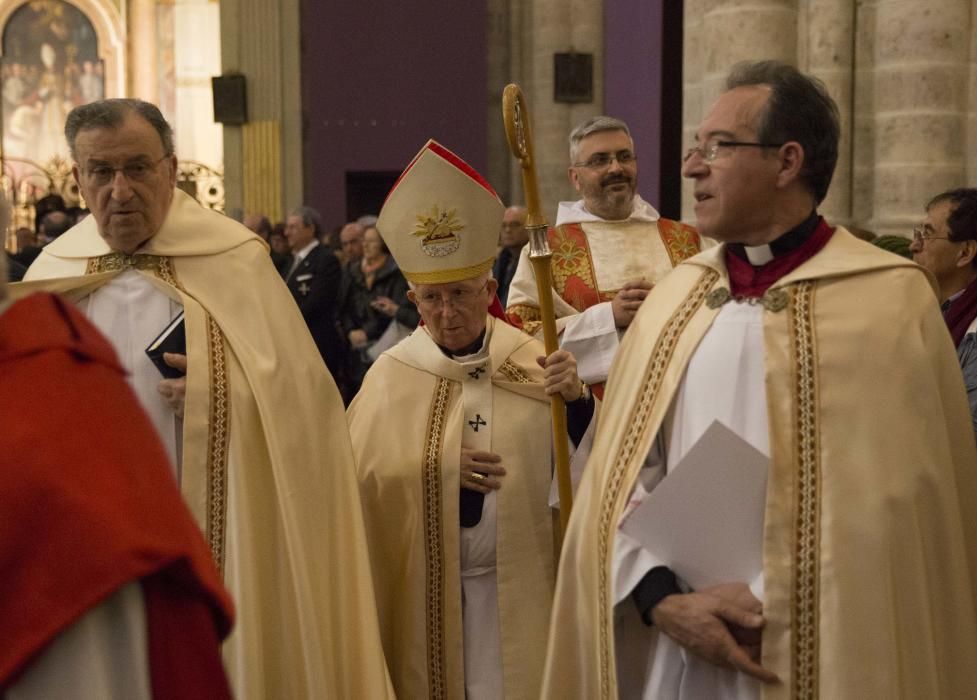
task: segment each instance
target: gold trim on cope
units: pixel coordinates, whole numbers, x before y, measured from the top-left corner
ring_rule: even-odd
[[[815,283],[809,281],[797,285],[792,291],[790,326],[793,355],[796,359],[795,410],[796,432],[795,442],[797,479],[795,572],[792,592],[794,625],[792,662],[793,698],[800,700],[816,700],[818,693],[819,615],[820,488],[821,480],[819,454],[818,386],[816,355],[816,340],[813,320]]]
[[[530,384],[534,381],[523,370],[508,359],[506,359],[500,367],[499,372],[508,380],[514,383]]]
[[[206,314],[210,382],[207,469],[207,488],[206,537],[218,569],[223,573],[226,530],[227,495],[226,491],[229,435],[230,392],[223,333],[211,316]],[[187,293],[180,284],[171,258],[144,254],[125,254],[116,252],[88,259],[85,275],[133,269],[151,272],[159,279],[183,293]]]
[[[160,270],[161,266],[169,263],[169,259],[160,256],[136,253],[131,255],[115,252],[101,256],[88,259],[85,275],[133,269],[148,271],[152,271],[156,276],[161,277]]]
[[[450,387],[449,381],[444,378],[439,378],[434,391],[428,425],[423,463],[423,489],[427,603],[426,626],[429,688],[429,698],[440,699],[447,697],[446,658],[444,633],[445,617],[445,573],[442,522],[441,460]]]
[[[230,394],[223,332],[208,313],[206,319],[210,365],[210,415],[208,436],[207,513],[207,527],[206,536],[218,569],[223,573],[225,546],[227,501],[227,470],[229,439]]]
[[[610,641],[608,632],[611,624],[608,615],[610,608],[610,577],[609,556],[611,540],[617,524],[614,517],[624,484],[624,477],[649,419],[652,407],[658,396],[666,370],[674,354],[679,338],[693,316],[705,301],[709,290],[720,276],[714,270],[707,270],[665,325],[654,346],[637,400],[626,423],[628,427],[615,458],[601,498],[598,520],[598,560],[600,564],[598,575],[600,676],[601,698],[610,699],[611,675],[616,671],[610,655]]]

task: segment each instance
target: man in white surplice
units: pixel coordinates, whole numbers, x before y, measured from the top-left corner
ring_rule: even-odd
[[[177,187],[177,168],[172,129],[155,106],[136,99],[109,99],[77,107],[68,115],[64,130],[74,161],[73,174],[93,214],[45,247],[15,291],[19,295],[40,289],[65,294],[111,340],[137,396],[165,446],[186,504],[209,542],[211,553],[237,606],[239,623],[222,649],[236,697],[383,697],[389,691],[375,616],[343,404],[300,313],[268,257],[266,244],[243,225],[201,205]],[[185,375],[165,379],[145,351],[182,310],[185,327],[185,348],[177,343],[164,361]]]
[[[904,697],[965,697],[973,693],[976,632],[972,503],[977,494],[973,446],[962,382],[927,279],[920,269],[863,243],[818,215],[837,160],[840,129],[837,108],[822,83],[785,64],[769,61],[734,67],[724,92],[708,110],[684,159],[683,175],[693,181],[697,228],[723,244],[677,266],[651,293],[634,319],[611,369],[595,439],[562,548],[542,696],[568,698],[615,697],[657,700]],[[757,571],[698,570],[668,545],[680,539],[664,528],[652,532],[641,505],[663,514],[654,490],[683,475],[684,461],[714,421],[723,423],[758,453],[766,487],[752,500],[728,493],[729,515],[709,514],[681,529],[686,550],[706,549],[734,520],[741,537],[735,553],[741,561],[758,561]],[[744,484],[748,465],[726,453],[712,457],[707,469]]]

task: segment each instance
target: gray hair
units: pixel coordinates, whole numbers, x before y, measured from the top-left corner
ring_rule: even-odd
[[[726,81],[726,89],[731,90],[738,87],[760,85],[770,87],[770,96],[758,118],[757,139],[761,143],[782,144],[793,140],[803,147],[804,159],[800,177],[814,196],[816,203],[820,204],[826,196],[838,158],[838,147],[840,136],[839,114],[837,106],[820,80],[802,73],[795,67],[775,61],[740,62],[732,70]]]
[[[321,216],[317,210],[308,206],[299,206],[291,211],[291,215],[301,217],[304,226],[312,226],[316,239],[320,238],[323,230],[321,220]]]
[[[595,133],[607,131],[622,131],[631,139],[631,135],[627,124],[623,121],[606,115],[599,115],[586,120],[575,127],[571,132],[569,138],[569,151],[571,163],[576,162],[578,155],[580,142],[585,138]]]
[[[76,107],[68,114],[65,125],[65,135],[72,157],[76,158],[75,144],[78,133],[85,130],[99,128],[118,129],[130,114],[135,113],[149,123],[158,132],[165,156],[174,155],[174,141],[172,128],[155,105],[138,99],[130,98],[111,98],[97,101]]]

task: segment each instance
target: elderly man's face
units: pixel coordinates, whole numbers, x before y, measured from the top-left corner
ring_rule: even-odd
[[[162,225],[171,204],[176,180],[176,156],[165,156],[161,138],[152,125],[137,114],[131,112],[118,128],[90,128],[78,133],[75,144],[76,165],[72,168],[74,176],[98,226],[99,233],[113,251],[131,254],[157,233]]]
[[[583,198],[588,211],[607,220],[619,220],[627,218],[631,212],[636,191],[637,175],[637,162],[634,158],[633,141],[623,130],[596,132],[585,137],[578,144],[576,164],[572,164],[568,171],[570,181]],[[626,162],[622,163],[618,158],[623,158]]]
[[[519,207],[511,207],[506,209],[503,220],[500,238],[500,242],[503,247],[518,250],[522,248],[528,241],[528,233],[525,226],[527,215],[526,209]]]
[[[298,252],[307,246],[315,237],[315,230],[313,226],[305,224],[301,216],[292,214],[287,217],[286,222],[285,236],[292,252]]]
[[[485,328],[488,310],[498,286],[496,280],[490,278],[483,284],[478,278],[451,283],[426,285],[421,283],[408,292],[408,297],[418,308],[421,317],[435,342],[451,351],[460,351],[476,341]]]
[[[363,257],[364,228],[355,222],[346,224],[342,229],[340,233],[340,241],[342,250],[346,255],[349,260],[357,259]]]
[[[713,163],[706,163],[700,153],[694,153],[685,161],[682,171],[683,176],[694,180],[696,226],[701,234],[719,241],[752,243],[758,231],[768,228],[771,215],[770,197],[776,192],[776,182],[780,161],[775,150],[749,147],[720,147]],[[699,148],[706,148],[718,141],[756,142],[758,118],[769,97],[769,88],[765,86],[737,87],[721,95],[703,120],[697,133]]]

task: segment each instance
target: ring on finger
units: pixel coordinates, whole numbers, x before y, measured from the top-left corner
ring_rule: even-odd
[[[482,482],[487,478],[486,475],[476,472],[472,472],[470,476],[471,479],[478,482]]]

